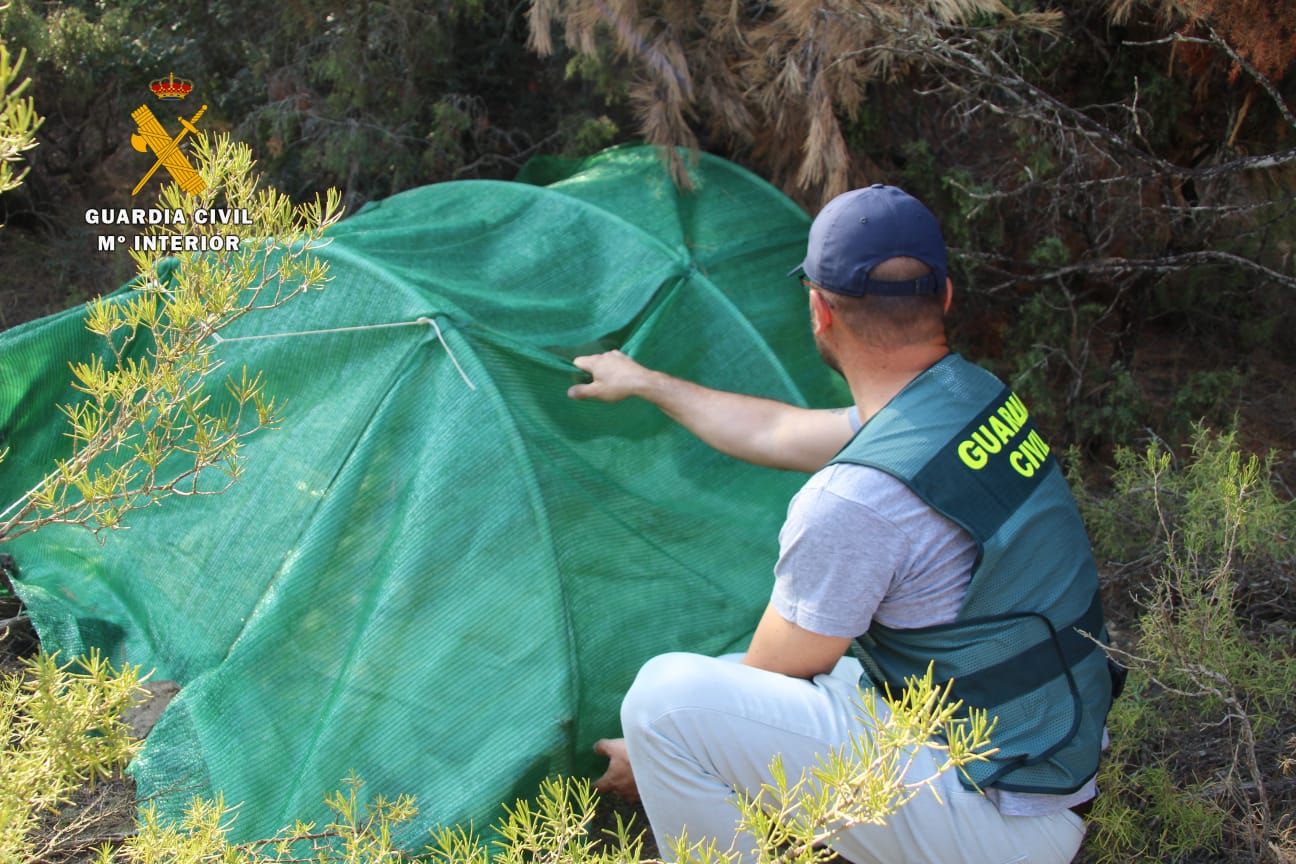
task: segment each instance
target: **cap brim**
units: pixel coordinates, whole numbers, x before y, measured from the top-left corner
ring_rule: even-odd
[[[799,264],[787,272],[786,277],[800,276],[805,274],[805,261]]]

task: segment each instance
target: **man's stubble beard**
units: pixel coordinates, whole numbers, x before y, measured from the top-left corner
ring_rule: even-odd
[[[822,359],[831,369],[844,377],[840,364],[831,349],[823,342],[818,334],[812,332],[812,337],[818,352]]]

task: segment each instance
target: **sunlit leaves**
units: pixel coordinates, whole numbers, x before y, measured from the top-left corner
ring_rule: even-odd
[[[138,667],[115,670],[100,655],[95,653],[74,663],[59,664],[56,656],[42,654],[24,661],[21,669],[0,675],[0,861],[47,861],[60,835],[39,830],[43,822],[68,803],[75,788],[109,777],[120,771],[139,748],[122,717],[141,692]]]
[[[36,146],[35,134],[43,120],[36,112],[32,99],[22,95],[30,84],[30,79],[17,80],[25,58],[25,52],[20,52],[16,59],[12,58],[4,43],[0,40],[0,193],[16,187],[22,183],[27,169],[17,170],[15,166],[22,153]]]
[[[11,539],[50,523],[81,524],[95,531],[121,526],[129,511],[174,495],[214,494],[224,490],[243,470],[243,441],[259,430],[278,425],[284,404],[269,394],[261,374],[244,371],[220,389],[208,379],[223,367],[217,353],[221,331],[250,312],[270,310],[326,283],[329,270],[317,253],[325,229],[341,217],[340,197],[336,190],[298,207],[278,191],[260,186],[250,149],[223,136],[199,136],[194,141],[196,163],[209,187],[198,195],[187,195],[171,184],[163,188],[158,206],[184,214],[184,221],[149,227],[158,234],[232,234],[240,237],[238,248],[217,253],[130,251],[138,272],[130,294],[91,301],[86,310],[86,329],[105,340],[105,349],[96,356],[70,363],[71,384],[85,398],[62,406],[73,450],[39,484],[0,513],[0,538]],[[225,210],[226,219],[198,218],[198,213]]]

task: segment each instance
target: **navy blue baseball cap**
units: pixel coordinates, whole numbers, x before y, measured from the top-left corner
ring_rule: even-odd
[[[947,274],[946,249],[938,221],[926,206],[897,187],[877,184],[850,191],[837,196],[822,209],[811,225],[805,259],[787,275],[803,275],[818,286],[835,293],[852,296],[874,295],[911,296],[940,293],[945,286]],[[868,275],[879,263],[895,257],[909,257],[922,261],[932,272],[913,280],[891,281],[873,279]]]

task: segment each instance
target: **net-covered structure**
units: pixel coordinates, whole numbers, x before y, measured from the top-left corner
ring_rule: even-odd
[[[218,349],[228,366],[264,370],[273,394],[288,401],[283,426],[248,442],[246,474],[223,495],[169,502],[130,515],[129,528],[98,539],[80,527],[49,527],[4,545],[21,569],[17,586],[47,648],[70,656],[94,646],[182,685],[133,767],[140,795],[177,814],[195,794],[241,802],[235,835],[264,837],[292,820],[324,817],[322,798],[354,770],[368,794],[415,794],[421,814],[400,842],[420,847],[433,824],[494,821],[500,802],[531,795],[543,775],[595,771],[592,741],[618,732],[619,701],[643,660],[668,650],[720,653],[743,646],[768,599],[779,524],[801,476],[744,465],[715,453],[645,402],[602,403],[570,401],[565,389],[583,377],[568,361],[575,355],[618,346],[647,364],[705,384],[809,405],[846,405],[849,394],[817,357],[809,333],[804,292],[784,275],[803,255],[809,219],[778,191],[735,165],[702,155],[689,193],[677,189],[650,148],[621,148],[582,161],[533,163],[518,182],[460,181],[416,189],[366,207],[334,228],[324,251],[333,279],[325,291],[240,320]],[[67,363],[98,350],[77,309],[0,333],[0,444],[12,448],[0,471],[0,503],[20,496],[66,447],[57,403],[72,400]]]

